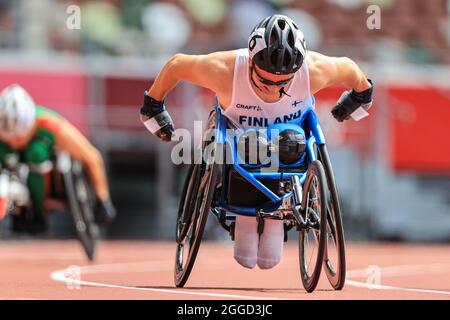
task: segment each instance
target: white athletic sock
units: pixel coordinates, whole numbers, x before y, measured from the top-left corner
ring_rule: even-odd
[[[282,255],[283,251],[284,239],[284,232],[283,221],[277,220],[265,219],[264,231],[259,240],[257,263],[260,269],[268,269],[272,268],[278,264],[281,260]]]
[[[234,248],[234,257],[237,262],[243,266],[250,269],[254,268],[257,262],[258,244],[257,221],[255,217],[249,217],[238,215],[236,217],[235,233]]]

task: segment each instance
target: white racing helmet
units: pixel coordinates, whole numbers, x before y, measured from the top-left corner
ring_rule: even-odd
[[[11,136],[15,137],[24,135],[34,126],[36,117],[35,118],[36,108],[35,103],[29,94],[20,85],[14,84],[5,88],[0,94],[0,135]]]
[[[302,66],[306,56],[306,46],[303,33],[298,27],[293,20],[286,16],[278,14],[275,14],[264,19],[254,28],[250,36],[248,46],[249,54],[255,64],[260,68],[272,74],[291,74],[296,72]]]

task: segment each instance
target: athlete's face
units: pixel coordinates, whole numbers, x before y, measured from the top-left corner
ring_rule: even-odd
[[[34,131],[34,129],[32,129],[20,135],[15,135],[6,133],[4,132],[0,133],[0,140],[10,146],[11,148],[16,149],[21,149],[25,147],[29,142],[33,135]]]
[[[260,90],[267,94],[279,94],[280,89],[289,85],[295,75],[278,75],[270,73],[261,69],[257,66],[253,64],[251,67],[251,76],[254,82],[256,83]]]

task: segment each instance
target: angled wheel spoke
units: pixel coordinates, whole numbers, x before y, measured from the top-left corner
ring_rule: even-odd
[[[317,161],[313,161],[309,166],[306,179],[304,186],[304,203],[302,204],[305,208],[304,213],[306,223],[306,227],[299,234],[300,238],[299,245],[300,243],[299,253],[301,278],[304,286],[308,292],[312,292],[316,287],[320,277],[320,273],[324,255],[326,238],[326,226],[321,222],[326,221],[326,196],[322,187],[325,182],[324,172],[321,163]]]
[[[325,145],[321,145],[319,148],[319,157],[323,164],[325,169],[327,178],[326,191],[328,200],[327,209],[327,243],[323,266],[327,277],[332,287],[336,290],[340,290],[344,287],[346,270],[345,255],[345,244],[342,221],[341,218],[342,215],[340,206],[338,193],[335,182],[330,160]]]
[[[182,287],[186,283],[194,264],[200,245],[204,229],[212,200],[214,188],[209,187],[215,185],[217,177],[217,171],[215,166],[207,166],[206,169],[201,165],[195,165],[196,168],[190,169],[193,173],[191,177],[187,177],[185,184],[191,184],[187,179],[196,181],[193,188],[185,187],[182,196],[181,201],[190,201],[190,204],[180,202],[180,208],[179,215],[187,215],[189,219],[185,219],[185,234],[180,234],[185,239],[180,239],[177,247],[177,251],[175,271],[175,283],[177,287]],[[189,213],[185,210],[189,207]]]

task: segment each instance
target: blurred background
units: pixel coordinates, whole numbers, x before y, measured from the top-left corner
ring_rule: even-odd
[[[160,1],[138,0],[37,0],[0,0],[0,89],[11,83],[19,83],[31,93],[37,103],[56,110],[77,126],[104,155],[114,201],[119,213],[117,221],[107,230],[108,238],[173,239],[179,191],[184,178],[185,167],[173,165],[170,160],[171,145],[161,143],[147,132],[139,122],[138,113],[144,90],[148,88],[166,60],[176,52],[196,54],[246,47],[248,35],[255,24],[268,15],[280,12],[293,18],[304,32],[308,49],[335,56],[347,56],[356,61],[376,84],[375,101],[370,117],[358,123],[337,123],[329,113],[344,88],[330,88],[316,95],[317,112],[327,137],[343,207],[346,237],[355,240],[450,241],[450,102],[450,0],[174,0]],[[182,82],[166,101],[177,127],[192,128],[194,120],[203,120],[214,103],[214,93]],[[70,217],[51,217],[53,234],[68,234],[70,230]],[[366,24],[373,11],[367,11],[370,5],[377,5],[381,11],[381,29],[369,29]],[[211,218],[205,236],[211,239],[229,239]],[[79,28],[72,18],[78,11],[81,17]],[[1,237],[10,237],[7,228],[3,225]]]

